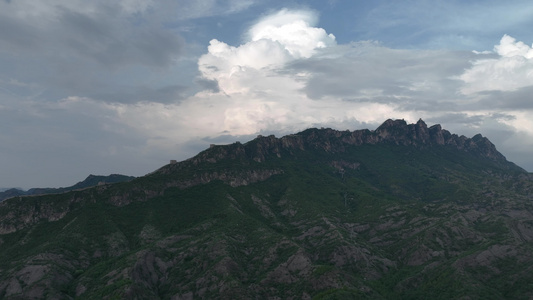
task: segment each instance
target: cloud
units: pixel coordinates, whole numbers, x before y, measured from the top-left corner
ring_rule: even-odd
[[[169,3],[173,2],[178,5],[173,6],[173,7],[177,13],[177,18],[182,20],[209,17],[219,15],[233,14],[245,10],[254,5],[258,1],[252,0],[214,0],[192,1],[182,0],[184,1],[176,1],[170,0]]]
[[[2,103],[0,110],[0,138],[2,142],[0,162],[9,172],[0,172],[0,181],[2,185],[18,185],[25,188],[50,186],[54,187],[71,185],[91,174],[102,174],[121,173],[142,175],[152,170],[161,159],[152,153],[158,153],[157,149],[146,152],[144,137],[129,134],[132,129],[120,122],[111,106],[100,101],[73,97],[54,102],[45,102],[20,99],[0,92]],[[36,174],[39,178],[33,178]]]
[[[59,32],[65,44],[81,55],[107,66],[117,66],[130,64],[163,67],[169,64],[183,53],[184,42],[180,36],[160,26],[127,24],[126,18],[122,18],[120,22],[116,22],[117,19],[111,17],[112,9],[93,16],[88,16],[72,11],[65,11],[61,13],[58,26],[69,29],[63,33]]]
[[[0,1],[0,81],[15,80],[36,86],[40,100],[53,101],[71,96],[86,97],[99,101],[130,103],[142,101],[155,101],[163,103],[172,103],[192,94],[202,87],[196,84],[194,79],[198,71],[195,61],[189,61],[188,56],[195,56],[194,50],[184,39],[176,28],[184,20],[220,15],[227,15],[242,11],[254,5],[254,1],[231,0],[211,1],[123,0],[111,2],[102,0],[89,1],[75,0],[58,0],[42,1],[19,0],[15,1]]]
[[[104,1],[62,1],[56,0],[49,3],[20,0],[8,3],[0,2],[0,15],[8,27],[1,26],[0,37],[3,43],[0,51],[17,49],[21,51],[58,58],[73,56],[72,59],[89,59],[107,66],[113,66],[133,63],[161,66],[180,53],[183,43],[178,36],[159,26],[153,26],[145,22],[134,24],[140,20],[150,20],[152,16],[148,14],[144,14],[150,5],[151,1],[120,1],[112,4]]]
[[[0,64],[2,68],[0,78],[4,82],[14,80],[33,86],[36,94],[31,95],[44,101],[52,101],[72,96],[87,97],[109,102],[151,100],[166,102],[170,98],[158,98],[163,90],[169,90],[176,82],[168,85],[161,70],[168,70],[173,67],[184,65],[176,60],[184,55],[185,43],[181,36],[162,25],[162,18],[152,10],[155,4],[151,1],[127,0],[113,2],[103,1],[53,0],[44,2],[22,0],[8,2],[0,1]],[[145,93],[139,93],[146,98],[129,97],[138,85],[144,88]],[[112,94],[112,98],[99,97]],[[171,96],[168,92],[162,96]]]
[[[246,35],[248,39],[245,43],[237,47],[231,46],[215,39],[211,40],[208,49],[208,53],[200,57],[198,64],[203,77],[209,80],[217,81],[220,89],[226,94],[241,93],[250,90],[250,86],[255,90],[265,85],[257,84],[252,84],[246,79],[253,77],[255,82],[264,81],[272,81],[268,79],[275,71],[289,62],[302,58],[309,58],[320,49],[336,45],[334,35],[326,33],[325,29],[313,27],[317,18],[315,13],[311,11],[291,11],[284,9],[274,14],[265,16],[249,29]]]
[[[293,58],[308,58],[316,52],[316,49],[324,48],[335,45],[335,36],[332,34],[327,34],[324,29],[314,27],[318,19],[317,15],[312,11],[296,10],[298,11],[291,11],[284,9],[276,13],[263,18],[249,29],[248,36],[251,42],[266,40],[277,42],[283,46]]]
[[[70,49],[77,55],[108,67],[112,67],[131,64],[162,67],[167,65],[180,55],[184,44],[180,37],[171,32],[160,27],[144,26],[132,26],[122,23],[127,19],[119,19],[111,17],[114,11],[110,9],[104,10],[95,15],[88,15],[75,11],[64,9],[59,13],[57,21],[51,28],[61,38],[56,41],[56,46]]]
[[[289,66],[291,72],[301,72],[309,74],[304,90],[309,98],[318,100],[336,97],[347,101],[391,103],[411,110],[415,109],[422,110],[427,109],[426,105],[431,105],[434,110],[436,103],[445,103],[448,107],[450,102],[455,102],[456,98],[452,92],[461,82],[452,77],[470,65],[467,59],[474,56],[470,53],[435,50],[414,50],[392,49],[371,41],[364,41],[336,47],[325,51],[318,55],[307,60],[297,61]]]
[[[522,42],[515,39],[508,35],[504,35],[499,44],[494,47],[494,51],[498,56],[495,58],[482,58],[474,61],[472,67],[466,70],[459,78],[464,81],[465,85],[461,91],[466,95],[486,91],[512,91],[529,86],[533,86],[533,49]]]
[[[362,39],[378,39],[387,41],[388,45],[395,47],[406,47],[413,46],[417,48],[471,50],[480,47],[484,48],[493,46],[493,38],[507,32],[513,32],[519,36],[531,36],[529,31],[533,14],[533,4],[518,0],[512,0],[504,2],[494,0],[482,1],[454,1],[438,0],[430,1],[410,0],[408,1],[380,1],[367,12],[353,21],[356,25],[354,30],[360,33]]]
[[[129,14],[140,14],[144,13],[149,9],[154,7],[155,3],[153,0],[123,0],[119,1],[120,5],[123,10],[124,11]]]

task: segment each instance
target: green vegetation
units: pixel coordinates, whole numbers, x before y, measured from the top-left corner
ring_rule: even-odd
[[[28,292],[41,290],[60,299],[168,299],[174,297],[249,299],[266,297],[328,299],[495,299],[507,298],[526,299],[532,297],[533,242],[533,207],[530,203],[533,184],[528,174],[513,165],[448,146],[422,147],[389,143],[333,146],[339,140],[329,137],[306,148],[278,148],[259,139],[244,145],[237,144],[205,150],[194,159],[164,167],[153,174],[130,181],[56,195],[10,199],[0,206],[0,283],[0,297],[7,299],[25,298]],[[323,133],[317,130],[302,132],[303,138]]]

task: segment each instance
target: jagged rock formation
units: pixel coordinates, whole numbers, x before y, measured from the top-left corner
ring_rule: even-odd
[[[12,198],[0,203],[0,299],[213,299],[421,299],[525,299],[533,297],[529,284],[533,275],[533,176],[505,159],[489,140],[479,135],[469,138],[452,134],[437,125],[429,127],[422,121],[410,125],[402,120],[388,120],[375,130],[338,131],[330,129],[312,129],[279,138],[261,136],[249,142],[211,147],[188,160],[167,165],[148,175],[128,182],[97,186],[55,195]]]
[[[213,146],[186,162],[196,165],[202,162],[215,163],[224,159],[252,159],[260,163],[270,156],[281,157],[284,152],[292,153],[296,151],[313,150],[323,150],[329,153],[345,152],[347,146],[387,144],[422,147],[439,146],[445,146],[484,157],[504,164],[508,164],[505,158],[488,139],[479,134],[471,138],[459,136],[441,128],[439,123],[428,128],[424,121],[420,120],[415,124],[408,124],[403,120],[393,120],[389,119],[375,130],[338,131],[331,129],[309,129],[297,134],[293,134],[278,138],[272,135],[268,136],[259,136],[254,140],[245,144],[237,143],[221,146]],[[180,168],[180,164],[167,166],[162,172],[169,172]]]

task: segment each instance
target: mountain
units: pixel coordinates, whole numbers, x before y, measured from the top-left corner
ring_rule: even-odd
[[[421,120],[413,125],[401,120],[388,120],[375,130],[338,131],[330,129],[310,129],[284,137],[260,136],[244,144],[214,145],[190,159],[164,166],[148,175],[129,181],[51,195],[12,198],[0,203],[0,298],[7,299],[409,299],[529,299],[533,297],[533,176],[506,159],[487,138],[480,135],[469,138],[452,134],[437,125],[429,127]]]
[[[22,188],[17,188],[19,187],[15,188],[11,188],[13,187],[9,188],[0,188],[0,192],[3,192],[11,189],[15,189],[22,190]]]
[[[94,175],[91,174],[84,180],[75,184],[75,185],[69,187],[55,188],[32,188],[27,191],[25,191],[19,188],[14,188],[6,189],[0,192],[0,201],[16,196],[33,195],[53,194],[62,193],[69,191],[91,187],[101,184],[105,184],[114,183],[133,180],[136,177],[117,174],[112,174],[108,176]]]

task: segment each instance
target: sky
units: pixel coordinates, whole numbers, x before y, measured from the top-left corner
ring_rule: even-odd
[[[387,119],[404,119],[411,124],[422,118],[429,126],[439,124],[450,132],[469,137],[479,133],[489,138],[507,159],[531,172],[533,165],[533,1],[505,1],[413,0],[397,1],[329,0],[313,1],[203,0],[197,1],[167,0],[0,0],[0,187],[61,187],[73,185],[90,174],[105,175],[116,173],[141,176],[157,169],[172,160],[185,160],[214,144],[246,142],[260,134],[282,136],[313,127],[328,127],[340,130],[374,129]]]

